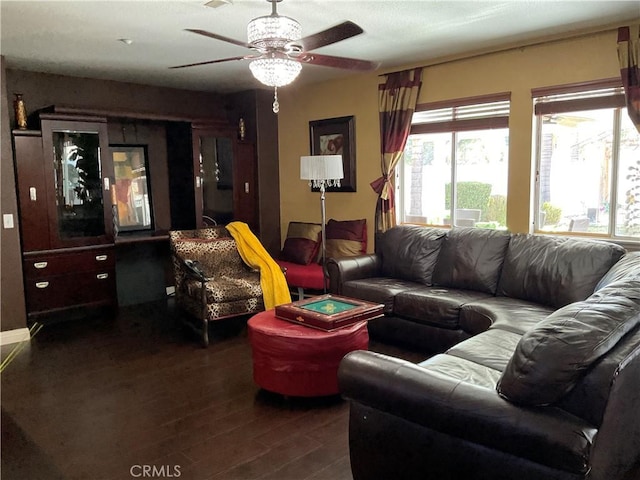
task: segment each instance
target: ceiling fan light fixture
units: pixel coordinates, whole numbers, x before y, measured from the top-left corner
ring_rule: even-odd
[[[247,27],[247,31],[248,43],[260,49],[277,48],[284,48],[288,43],[299,40],[302,36],[302,32],[300,24],[295,20],[289,17],[271,14],[273,15],[258,17],[250,21]]]
[[[302,66],[299,62],[288,58],[272,57],[262,58],[251,61],[249,65],[251,72],[256,79],[265,85],[273,87],[279,87],[287,85],[294,81],[298,76],[302,70]]]
[[[253,50],[252,54],[188,64],[169,68],[180,68],[219,63],[235,60],[251,60],[249,66],[253,76],[263,84],[274,88],[273,112],[278,114],[279,108],[277,89],[293,82],[299,75],[302,69],[302,63],[354,70],[374,70],[378,65],[371,62],[343,57],[311,54],[312,50],[344,40],[363,33],[362,28],[352,22],[348,21],[303,38],[301,26],[295,19],[277,14],[277,4],[283,0],[267,0],[272,6],[271,15],[257,17],[250,21],[247,27],[247,43],[200,29],[186,29],[191,32]],[[219,3],[233,3],[233,0],[212,0],[206,4],[215,7]]]

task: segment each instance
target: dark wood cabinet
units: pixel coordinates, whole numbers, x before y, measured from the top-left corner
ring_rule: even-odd
[[[34,315],[72,307],[87,307],[105,305],[115,305],[116,292],[115,273],[115,252],[113,246],[109,247],[91,247],[69,248],[25,254],[23,258],[23,266],[25,274],[25,287],[27,310],[30,315]]]
[[[117,305],[111,190],[113,182],[113,166],[108,154],[106,119],[93,117],[73,118],[42,114],[40,131],[14,131],[14,149],[18,192],[27,313],[30,317],[63,309],[84,306]]]
[[[43,157],[42,140],[40,131],[22,131],[16,130],[14,134],[14,145],[16,164],[18,199],[20,210],[20,221],[22,244],[22,250],[26,252],[50,249],[50,242],[49,225],[47,199],[47,182],[45,178],[45,167]]]
[[[254,143],[238,140],[236,128],[224,123],[194,124],[192,130],[194,186],[196,219],[214,220],[218,224],[223,225],[235,220],[247,223],[255,234],[259,234],[259,218],[257,204],[256,152]]]
[[[118,305],[118,296],[124,305],[147,295],[122,291],[134,285],[142,292],[152,284],[154,299],[166,295],[165,287],[171,280],[167,274],[139,286],[141,259],[129,253],[132,243],[151,242],[166,237],[167,230],[202,228],[204,217],[210,217],[222,225],[235,220],[245,222],[260,239],[261,221],[258,191],[258,153],[253,130],[242,140],[238,139],[237,123],[224,120],[197,120],[190,118],[53,106],[38,114],[39,130],[13,132],[26,298],[29,317],[78,306]],[[126,232],[114,226],[117,196],[114,188],[114,165],[109,144],[145,146],[148,153],[152,205],[155,230],[148,232]],[[163,271],[149,266],[161,256],[157,255],[145,264],[146,271]],[[107,260],[97,264],[95,258],[107,255]],[[269,173],[277,173],[277,168],[269,168]],[[116,270],[120,278],[116,285]]]
[[[255,144],[246,142],[238,142],[237,147],[237,160],[235,164],[234,197],[234,209],[237,220],[247,223],[255,234],[259,233],[259,216],[257,191],[258,185],[257,178],[256,157]]]

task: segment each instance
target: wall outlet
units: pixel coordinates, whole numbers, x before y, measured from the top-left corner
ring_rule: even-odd
[[[167,286],[166,288],[166,292],[167,296],[170,296],[175,294],[175,286]]]
[[[3,225],[5,229],[10,229],[14,228],[14,223],[13,214],[3,214]]]

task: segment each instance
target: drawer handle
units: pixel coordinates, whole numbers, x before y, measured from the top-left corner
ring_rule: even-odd
[[[43,269],[47,267],[48,263],[49,262],[44,261],[42,262],[36,262],[34,263],[34,267],[37,269]]]
[[[96,274],[96,278],[100,280],[107,279],[109,275],[108,273],[107,273]]]
[[[108,256],[106,255],[96,255],[95,259],[97,260],[95,261],[103,261],[107,260]]]
[[[49,286],[49,282],[47,281],[43,281],[45,282],[36,282],[35,286],[40,289],[43,289],[48,287]]]

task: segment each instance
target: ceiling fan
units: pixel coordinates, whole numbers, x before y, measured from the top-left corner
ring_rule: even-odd
[[[303,63],[343,69],[364,71],[375,70],[380,63],[365,60],[317,54],[313,50],[350,38],[363,33],[363,29],[354,23],[347,21],[306,37],[302,37],[301,27],[297,20],[277,14],[277,5],[281,0],[266,0],[272,4],[272,11],[270,15],[258,17],[250,21],[247,27],[247,43],[200,29],[185,29],[187,31],[247,48],[252,50],[252,54],[169,67],[175,69],[240,60],[251,60],[249,67],[255,78],[265,85],[275,87],[274,113],[278,113],[277,88],[291,83],[301,72]]]

